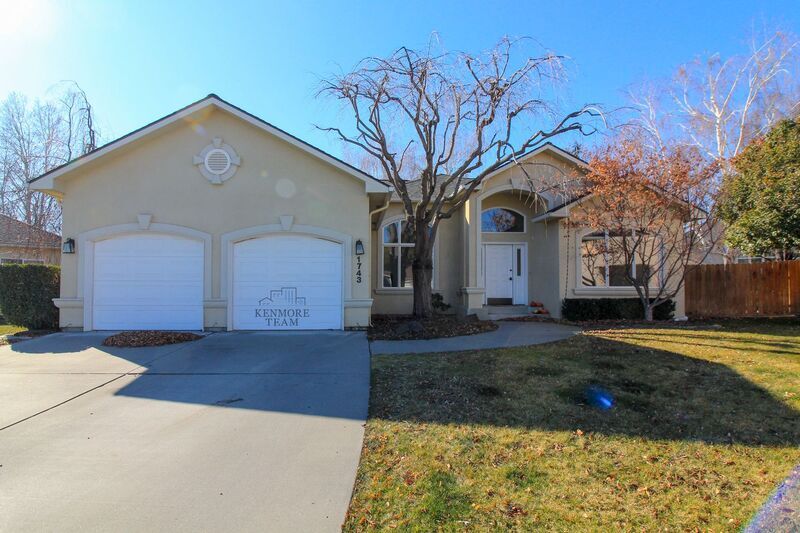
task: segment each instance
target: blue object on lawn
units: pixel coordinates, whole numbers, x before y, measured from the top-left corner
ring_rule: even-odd
[[[597,386],[591,386],[587,388],[585,395],[588,402],[591,405],[602,410],[608,410],[612,408],[614,404],[613,396],[607,391]]]

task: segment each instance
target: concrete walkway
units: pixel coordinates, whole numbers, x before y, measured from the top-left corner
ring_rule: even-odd
[[[275,333],[216,333],[194,342],[151,348],[116,348],[101,346],[105,333],[60,333],[0,348],[0,531],[276,531],[339,531],[347,510],[360,454],[369,393],[369,350],[362,332]]]
[[[391,340],[373,341],[370,345],[372,354],[396,354],[419,353],[448,352],[456,351],[514,347],[541,344],[566,339],[580,332],[579,328],[559,324],[543,322],[499,322],[499,328],[494,331],[474,335],[425,340]]]

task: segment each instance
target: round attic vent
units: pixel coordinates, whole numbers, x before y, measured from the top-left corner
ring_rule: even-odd
[[[221,149],[217,148],[209,151],[204,158],[204,164],[206,169],[211,173],[215,175],[222,175],[230,168],[231,162],[229,154]]]
[[[235,150],[229,145],[224,143],[221,138],[215,137],[211,144],[207,145],[200,153],[194,156],[193,163],[198,169],[211,183],[219,185],[234,175],[241,162],[241,161]]]

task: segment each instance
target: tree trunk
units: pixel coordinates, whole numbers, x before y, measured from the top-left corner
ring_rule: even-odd
[[[654,321],[653,316],[653,305],[649,303],[648,303],[644,305],[644,317],[645,321],[650,322]]]
[[[413,285],[413,315],[418,318],[429,318],[433,315],[432,298],[432,286],[433,264],[432,255],[435,236],[432,231],[423,225],[422,229],[417,228],[415,240],[414,257],[412,263]]]

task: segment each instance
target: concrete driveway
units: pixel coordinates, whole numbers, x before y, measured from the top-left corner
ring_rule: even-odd
[[[323,333],[217,333],[195,342],[155,348],[126,349],[101,347],[105,334],[57,334],[0,348],[0,531],[211,531],[336,531],[344,519],[357,467],[367,411],[369,383],[369,350],[363,333],[327,332]]]

